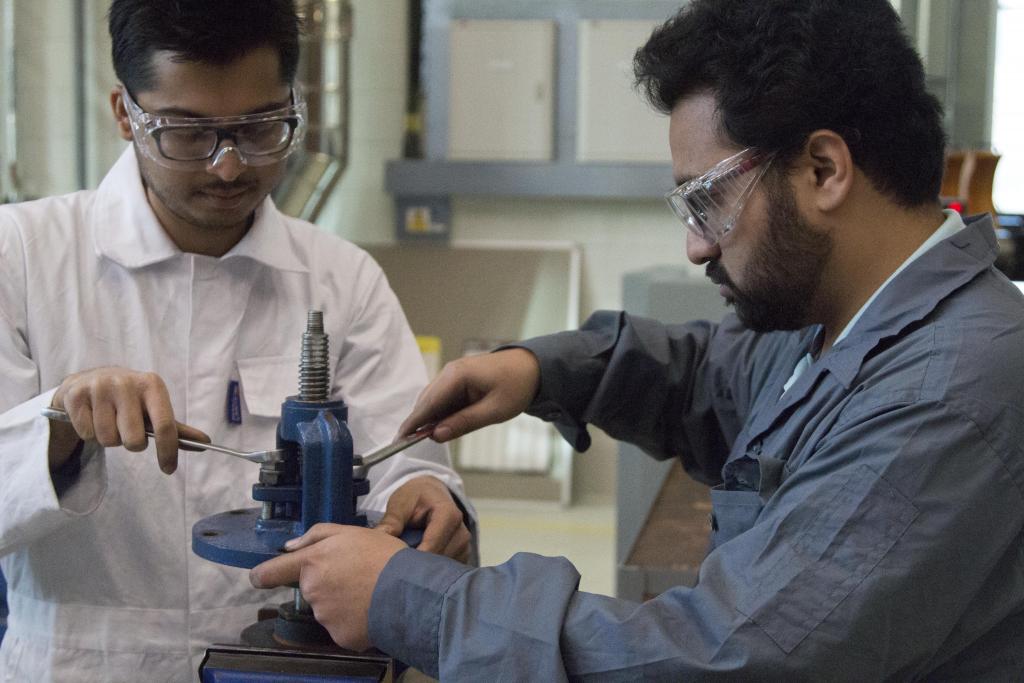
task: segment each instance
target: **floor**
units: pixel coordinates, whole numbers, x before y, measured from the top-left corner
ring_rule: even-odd
[[[477,509],[480,525],[481,564],[485,566],[500,564],[517,552],[529,552],[550,556],[564,556],[574,564],[581,575],[580,589],[587,592],[611,595],[614,590],[615,564],[615,508],[612,502],[581,503],[565,508],[552,504],[510,502],[476,499],[474,503]]]

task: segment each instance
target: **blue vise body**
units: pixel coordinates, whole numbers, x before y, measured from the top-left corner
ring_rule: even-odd
[[[303,401],[293,395],[283,403],[277,434],[277,448],[286,451],[281,461],[261,465],[259,482],[253,485],[252,497],[263,505],[259,508],[231,510],[202,519],[192,527],[192,550],[201,557],[220,564],[244,568],[251,568],[282,553],[285,541],[301,535],[318,522],[328,522],[366,526],[366,517],[357,513],[356,500],[370,490],[366,477],[355,478],[353,442],[347,423],[347,408],[343,401]]]

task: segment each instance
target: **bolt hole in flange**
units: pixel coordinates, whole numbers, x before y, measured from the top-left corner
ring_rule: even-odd
[[[234,515],[242,515],[247,514],[248,510],[246,509],[236,509],[230,511],[229,514]]]
[[[203,531],[202,534],[205,537],[212,537],[219,536],[220,532],[219,531],[211,530],[206,530],[208,531]]]

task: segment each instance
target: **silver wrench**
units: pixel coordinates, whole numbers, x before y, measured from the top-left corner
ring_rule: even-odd
[[[279,449],[260,451],[244,452],[213,444],[181,438],[177,439],[179,446],[192,450],[202,451],[207,450],[223,453],[257,464],[273,463],[281,461],[285,453],[284,449]],[[42,416],[52,420],[71,423],[70,417],[65,410],[48,407],[41,411]],[[152,431],[146,429],[145,434],[150,437],[156,436]]]

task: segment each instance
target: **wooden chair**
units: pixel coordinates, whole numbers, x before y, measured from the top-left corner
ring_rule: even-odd
[[[946,156],[945,170],[940,193],[943,198],[959,198],[966,201],[969,213],[974,214],[987,212],[995,216],[996,212],[992,197],[995,170],[1001,156],[989,150],[973,149],[971,150],[950,150]]]
[[[965,153],[963,150],[950,150],[946,152],[945,163],[945,168],[940,191],[940,196],[945,198],[962,197],[961,192],[961,173],[964,165]]]

